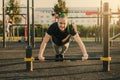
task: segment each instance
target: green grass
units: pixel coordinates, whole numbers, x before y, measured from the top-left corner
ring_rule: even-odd
[[[21,40],[22,37],[11,37],[13,41],[16,41]],[[42,39],[42,37],[35,37],[35,41],[41,41]],[[0,37],[0,41],[2,41],[2,37]],[[8,38],[9,37],[5,38],[8,39]]]
[[[86,38],[85,37],[81,37],[82,40],[95,40],[95,38],[94,37],[90,37]],[[16,41],[21,40],[22,37],[12,37],[12,40]],[[42,39],[42,37],[35,37],[35,41],[41,41]],[[120,40],[120,36],[119,38],[114,39],[116,40]],[[2,37],[0,37],[0,41],[2,41]],[[7,38],[6,37],[6,39],[7,39]]]

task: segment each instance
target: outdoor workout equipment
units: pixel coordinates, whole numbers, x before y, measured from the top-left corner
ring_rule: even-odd
[[[103,38],[103,44],[104,42],[103,47],[103,52],[104,54],[102,58],[88,58],[88,60],[102,60],[103,62],[103,71],[110,71],[110,63],[111,59],[110,54],[110,50],[109,35],[109,28],[108,30],[109,26],[108,23],[109,25],[109,16],[110,18],[109,13],[109,4],[108,3],[104,3],[103,14],[103,29],[104,27],[103,31],[103,35],[104,33]],[[32,57],[32,48],[28,45],[26,48],[26,58],[23,59],[26,61],[26,70],[31,71],[33,71],[33,61],[35,60],[39,60]],[[64,60],[81,60],[81,58],[64,58]],[[54,59],[46,58],[45,60],[56,60]]]
[[[33,71],[33,62],[35,61],[39,61],[39,59],[37,57],[35,58],[31,56],[33,54],[31,53],[26,53],[26,58],[24,58],[24,61],[26,61],[26,70],[29,71]],[[98,57],[100,58],[94,57],[89,57],[88,60],[96,60],[107,61],[111,61],[111,57]],[[80,57],[65,57],[67,58],[63,58],[62,60],[82,60],[82,58]],[[46,57],[45,60],[48,61],[56,60],[56,58]],[[31,52],[30,48],[28,52]],[[60,60],[61,60],[62,59],[60,59]]]
[[[24,60],[26,63],[26,70],[29,71],[33,71],[33,63],[34,61],[38,61],[40,60],[36,57],[37,58],[32,57],[32,50],[31,46],[27,46],[26,49],[26,58],[24,58]],[[111,57],[89,57],[88,60],[96,60],[107,61],[105,62],[111,61]],[[82,58],[80,57],[66,57],[62,59],[57,59],[60,60],[82,60]],[[45,60],[48,61],[56,60],[56,58],[48,57],[46,57]]]
[[[111,57],[105,57],[107,58],[101,57],[90,57],[86,60],[98,60],[107,61],[111,61]],[[82,57],[66,57],[61,60],[82,60]],[[24,62],[25,60],[26,62],[29,61],[31,61],[29,62],[40,60],[36,57],[37,58],[32,57],[30,58],[24,58]],[[56,58],[48,57],[46,57],[45,59],[46,61],[49,60],[47,61],[56,60]],[[60,60],[62,59],[57,59]]]
[[[25,20],[24,31],[24,41],[28,40],[27,39],[27,32],[26,34],[27,28],[26,30],[27,26],[26,27],[27,20],[27,16],[26,14]]]
[[[113,40],[119,37],[120,35],[120,33],[117,34],[110,39]]]
[[[32,38],[31,38],[31,41],[30,41],[30,21],[29,21],[30,19],[29,19],[29,13],[30,13],[30,10],[29,9],[31,8],[29,7],[29,0],[27,0],[27,21],[26,22],[27,22],[27,25],[26,26],[27,26],[27,34],[25,35],[26,38],[26,35],[27,35],[27,44],[30,45],[30,42],[32,42],[32,46],[34,47],[35,45],[34,45],[34,32],[35,32],[34,30],[36,29],[34,29],[34,0],[32,0],[32,29],[31,28],[32,32],[31,32],[31,36]],[[6,36],[5,35],[6,33],[5,33],[6,31],[5,30],[7,29],[5,28],[5,15],[7,14],[5,13],[5,0],[2,0],[2,7],[3,7],[3,10],[2,11],[3,13],[2,14],[3,15],[3,47],[6,48]],[[12,15],[25,15],[25,14],[12,14]],[[26,8],[26,7],[22,7],[22,8]],[[15,7],[14,7],[15,8]],[[21,7],[20,8],[21,8]]]

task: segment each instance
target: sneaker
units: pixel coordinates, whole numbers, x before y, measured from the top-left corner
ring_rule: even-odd
[[[63,61],[64,56],[61,54],[59,54],[60,61]]]
[[[59,61],[59,55],[56,55],[55,57],[55,61]]]

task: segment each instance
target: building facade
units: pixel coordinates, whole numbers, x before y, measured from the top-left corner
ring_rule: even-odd
[[[96,7],[71,7],[69,8],[68,19],[70,23],[75,23],[76,25],[80,25],[91,26],[96,25],[98,20],[98,13],[97,15],[98,11],[98,8]],[[45,25],[43,24],[49,25],[54,22],[54,17],[52,16],[53,10],[52,8],[36,8],[35,11],[35,24],[40,24]]]

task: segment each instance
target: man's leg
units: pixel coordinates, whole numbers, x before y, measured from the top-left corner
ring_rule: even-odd
[[[60,60],[61,61],[63,61],[64,55],[68,49],[69,45],[69,42],[67,43],[62,46],[61,47],[60,56],[59,54]]]
[[[60,46],[58,46],[52,42],[52,45],[54,49],[55,54],[56,54],[55,58],[56,60],[54,61],[59,61],[60,50],[59,52],[59,50]]]
[[[53,45],[54,51],[56,55],[59,55],[59,46],[57,46],[57,45],[53,43]]]
[[[69,46],[69,42],[65,44],[62,46],[61,45],[62,50],[61,50],[60,54],[64,56],[64,55],[68,49]]]
[[[69,46],[69,42],[67,43],[62,46],[57,46],[56,44],[52,43],[53,45],[53,47],[55,51],[56,55],[56,61],[58,61],[60,59],[62,62],[64,57],[64,52],[65,54]]]

